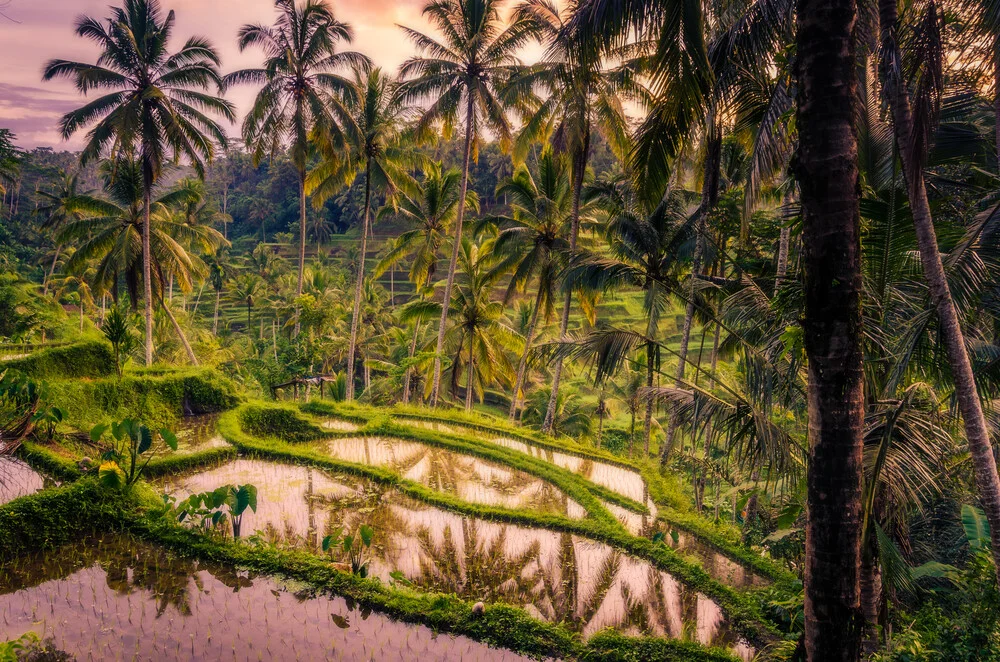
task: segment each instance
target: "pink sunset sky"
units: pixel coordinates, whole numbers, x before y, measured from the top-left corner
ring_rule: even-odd
[[[68,141],[61,140],[56,124],[62,113],[80,105],[84,98],[66,81],[41,82],[42,68],[49,59],[58,58],[92,62],[96,55],[96,47],[74,34],[74,22],[80,13],[103,18],[113,0],[0,0],[0,128],[8,128],[17,134],[17,142],[22,147],[51,146],[58,150],[80,148],[83,134]],[[178,16],[171,49],[176,49],[188,37],[195,34],[209,38],[222,54],[224,72],[259,64],[260,50],[252,50],[240,54],[235,44],[238,27],[249,22],[272,22],[274,15],[273,0],[162,0],[163,9],[173,9]],[[425,31],[430,29],[420,12],[425,0],[331,0],[336,15],[353,26],[356,35],[352,49],[364,52],[378,65],[393,71],[413,52],[412,45],[396,25],[401,24]],[[254,93],[253,88],[241,87],[229,91],[229,97],[241,110],[247,107]],[[228,129],[233,136],[238,135],[238,125]]]

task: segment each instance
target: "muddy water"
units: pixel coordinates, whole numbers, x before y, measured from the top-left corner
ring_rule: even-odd
[[[0,455],[0,505],[7,503],[15,499],[32,494],[46,487],[46,479],[20,459],[10,456]]]
[[[389,468],[406,478],[458,497],[469,502],[564,515],[574,519],[584,518],[587,513],[580,505],[567,497],[555,486],[530,474],[471,456],[413,441],[380,437],[352,437],[319,442],[318,449],[336,458],[356,463]]]
[[[177,436],[178,444],[177,452],[159,446],[156,455],[168,454],[185,455],[210,449],[227,447],[229,445],[217,430],[217,423],[221,413],[186,416],[182,417],[170,430]]]
[[[705,544],[692,534],[678,530],[671,530],[668,526],[665,535],[664,542],[674,549],[682,553],[696,557],[708,573],[718,580],[734,587],[741,588],[756,586],[764,586],[770,582],[766,579],[759,576]],[[661,525],[658,529],[663,530]]]
[[[264,538],[278,544],[307,547],[317,553],[323,536],[344,530],[357,531],[363,523],[375,529],[374,542],[368,556],[370,574],[389,582],[392,571],[398,571],[419,588],[455,593],[469,600],[500,601],[521,605],[541,619],[563,621],[586,637],[607,626],[632,634],[644,633],[690,639],[737,650],[746,648],[730,630],[724,615],[715,603],[645,562],[621,553],[608,546],[569,534],[485,521],[438,509],[357,477],[327,475],[315,469],[249,460],[238,461],[183,478],[172,478],[162,484],[179,497],[193,491],[204,491],[228,483],[254,483],[258,488],[258,512],[246,514],[243,524],[244,536],[255,530]]]
[[[493,649],[467,638],[433,633],[429,628],[401,623],[381,614],[355,608],[342,598],[318,596],[268,577],[252,576],[226,568],[177,558],[162,549],[125,537],[109,536],[101,540],[87,540],[0,567],[0,640],[15,638],[30,630],[39,633],[57,648],[81,660],[132,659],[179,660],[332,659],[357,661],[399,659],[442,660],[523,660],[509,651]]]
[[[323,428],[329,430],[344,432],[355,432],[357,431],[362,427],[358,424],[347,420],[336,418],[327,417],[322,419],[321,426]]]

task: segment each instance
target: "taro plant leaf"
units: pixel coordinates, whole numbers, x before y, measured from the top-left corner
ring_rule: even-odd
[[[100,482],[107,487],[115,489],[121,488],[125,482],[125,477],[124,473],[116,462],[112,461],[107,461],[100,465],[98,474]]]
[[[234,489],[231,485],[226,485],[215,489],[214,491],[210,493],[211,499],[211,508],[218,508],[227,503],[230,503],[231,507],[235,507]]]
[[[322,543],[322,549],[324,552],[329,551],[330,548],[340,543],[340,533],[335,535],[328,535],[323,538]]]
[[[365,547],[370,547],[373,539],[374,532],[373,528],[367,525],[362,525],[360,528],[360,536],[363,543]]]
[[[176,451],[178,447],[177,436],[168,429],[164,428],[159,431],[160,435],[164,442],[171,450]]]
[[[245,510],[249,507],[254,512],[256,512],[257,504],[257,488],[253,485],[241,485],[236,491],[236,507],[233,512],[237,515],[242,515]]]
[[[145,453],[151,448],[153,439],[151,431],[146,426],[140,426],[138,432],[138,444],[137,451],[140,455]]]
[[[675,546],[679,544],[680,535],[679,537],[679,533],[677,530],[671,529],[670,534],[672,540]]]
[[[218,526],[219,522],[223,520],[226,514],[222,511],[215,511],[212,516],[212,524]]]
[[[971,549],[976,552],[984,548],[990,536],[989,525],[982,510],[974,506],[966,504],[962,506],[961,514],[962,524]]]
[[[345,552],[349,552],[352,550],[354,543],[354,535],[347,535],[343,537],[342,546]]]
[[[656,532],[652,538],[653,543],[665,543],[665,534],[662,532]]]
[[[349,621],[345,618],[339,615],[335,614],[331,614],[331,617],[335,625],[342,629],[348,629],[350,626]]]
[[[101,439],[108,427],[107,424],[102,423],[96,425],[91,429],[90,433],[90,437],[93,442],[96,443]]]
[[[367,563],[365,563],[365,564],[361,566],[357,573],[361,578],[366,578],[368,573]]]

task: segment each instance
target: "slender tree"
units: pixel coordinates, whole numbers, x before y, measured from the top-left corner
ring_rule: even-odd
[[[444,292],[436,349],[431,398],[431,404],[436,407],[440,393],[441,359],[461,244],[470,161],[478,158],[478,145],[486,129],[504,145],[510,144],[512,138],[510,121],[506,113],[511,100],[503,95],[505,85],[520,66],[515,52],[530,39],[532,25],[517,16],[505,29],[499,15],[500,0],[434,0],[425,5],[423,13],[445,38],[441,41],[408,28],[403,28],[422,54],[405,61],[400,70],[405,95],[412,100],[433,99],[419,122],[419,128],[425,132],[441,121],[448,128],[459,122],[464,123],[465,135],[462,160],[462,174],[451,258]]]
[[[393,200],[399,187],[414,192],[416,182],[406,169],[416,164],[408,134],[403,131],[404,121],[410,112],[399,92],[397,84],[380,69],[355,69],[352,91],[343,99],[341,121],[347,152],[328,143],[326,158],[309,176],[306,190],[315,195],[316,203],[321,203],[352,182],[359,172],[363,173],[365,194],[361,236],[356,273],[347,372],[347,401],[353,400],[355,389],[355,364],[368,240],[370,232],[373,187],[376,194]]]
[[[105,94],[63,117],[59,127],[65,139],[92,123],[81,157],[82,166],[109,152],[113,160],[135,155],[141,169],[144,215],[142,230],[142,277],[145,312],[145,357],[147,365],[153,363],[153,303],[150,237],[150,197],[170,153],[187,158],[200,177],[204,177],[205,161],[214,158],[217,144],[226,145],[225,132],[205,111],[235,121],[232,104],[210,93],[213,87],[222,90],[218,54],[207,39],[192,37],[173,55],[167,50],[176,17],[172,10],[164,17],[158,0],[124,0],[122,7],[115,7],[105,21],[81,15],[76,24],[77,35],[96,43],[102,53],[95,64],[52,59],[45,67],[43,79],[70,78],[83,95],[98,89]]]
[[[289,144],[291,160],[299,178],[299,259],[296,295],[302,295],[305,261],[307,191],[306,179],[312,145],[311,137],[334,141],[343,139],[336,109],[340,95],[353,93],[352,82],[338,73],[353,67],[370,67],[367,56],[351,51],[336,51],[339,43],[353,41],[352,26],[336,19],[327,0],[275,0],[274,4],[278,17],[273,25],[247,24],[239,31],[238,44],[241,51],[254,47],[262,48],[265,58],[263,67],[237,71],[225,76],[226,85],[253,84],[261,87],[243,124],[242,133],[255,165],[267,157],[272,159],[285,144]]]
[[[90,195],[93,191],[81,191],[79,185],[79,173],[72,174],[61,172],[61,178],[55,189],[51,191],[38,190],[37,194],[41,200],[41,204],[36,210],[36,214],[43,217],[42,227],[57,235],[68,222],[79,218],[83,210],[78,207],[72,208],[74,202],[80,195]],[[57,241],[51,263],[43,284],[43,295],[48,293],[58,260],[62,252],[63,245]]]

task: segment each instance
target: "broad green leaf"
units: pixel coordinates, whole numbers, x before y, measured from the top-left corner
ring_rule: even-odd
[[[164,428],[160,430],[160,435],[164,442],[171,450],[176,451],[178,447],[177,436],[168,429]]]
[[[789,503],[783,510],[777,518],[777,525],[778,529],[786,529],[792,526],[798,518],[802,511],[801,505],[797,503]]]
[[[990,536],[989,524],[982,510],[974,506],[966,504],[962,506],[961,514],[962,524],[971,549],[975,551],[983,549],[989,540]]]
[[[373,528],[367,525],[362,525],[360,528],[360,536],[363,543],[365,547],[370,547],[373,539],[374,532]]]
[[[959,570],[954,566],[934,561],[931,561],[911,569],[911,576],[914,581],[926,578],[933,579],[946,579],[953,582],[958,580],[960,576]]]
[[[96,443],[101,439],[109,425],[101,423],[96,425],[91,429],[90,433],[90,437],[93,442]]]
[[[138,444],[137,451],[140,455],[145,453],[151,448],[153,439],[151,431],[146,426],[140,426],[138,432]]]
[[[100,482],[105,486],[114,489],[121,488],[125,482],[125,477],[124,473],[116,462],[111,461],[100,464],[98,473]]]

